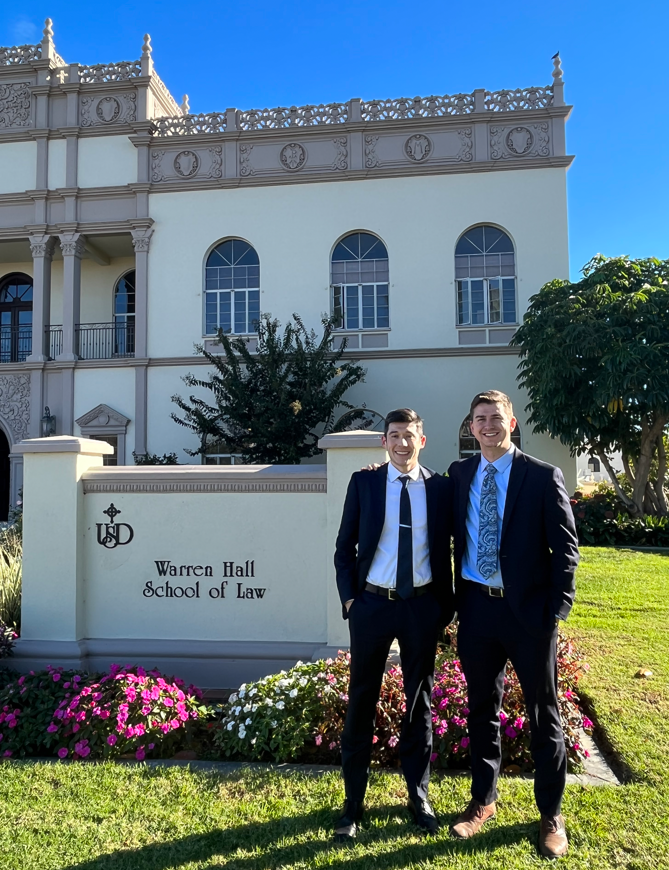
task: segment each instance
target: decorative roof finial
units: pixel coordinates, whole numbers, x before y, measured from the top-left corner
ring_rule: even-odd
[[[563,71],[561,67],[561,60],[560,56],[559,51],[552,57],[554,68],[552,75],[555,83],[562,83]]]
[[[147,32],[144,36],[142,51],[142,56],[150,56],[152,52],[151,41],[151,37]]]
[[[189,99],[187,94],[184,94],[182,99],[181,108],[182,115],[186,115],[189,114],[190,107],[189,104]]]
[[[53,23],[52,19],[46,17],[45,22],[45,26],[43,31],[43,35],[44,41],[52,41],[53,35],[53,26],[52,28]]]

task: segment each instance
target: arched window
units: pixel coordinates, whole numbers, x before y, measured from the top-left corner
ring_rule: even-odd
[[[260,293],[259,260],[257,253],[251,245],[240,239],[229,239],[217,245],[208,256],[206,263],[205,288],[205,334],[210,335],[216,334],[219,328],[227,333],[248,334],[257,331],[257,326],[260,316]]]
[[[465,459],[480,452],[480,446],[471,432],[469,414],[462,423],[459,432],[459,459]],[[511,435],[511,441],[519,450],[521,447],[521,435],[518,423]]]
[[[458,325],[513,324],[517,323],[515,254],[512,241],[507,234],[493,226],[485,225],[471,228],[458,241],[455,252],[455,274],[457,286],[457,311]]]
[[[369,233],[357,232],[346,236],[335,246],[331,260],[331,299],[332,313],[339,328],[350,330],[389,328],[388,257],[385,245],[375,236]]]
[[[32,317],[33,285],[31,277],[21,273],[12,273],[0,279],[0,363],[23,362],[32,352]]]
[[[135,346],[135,270],[133,270],[122,276],[118,281],[114,290],[114,341],[113,356],[134,356]]]

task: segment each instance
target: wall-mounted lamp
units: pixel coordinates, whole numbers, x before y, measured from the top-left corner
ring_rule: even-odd
[[[55,415],[52,415],[48,406],[45,406],[43,417],[41,419],[41,429],[42,437],[49,437],[55,435],[56,431],[56,419]]]

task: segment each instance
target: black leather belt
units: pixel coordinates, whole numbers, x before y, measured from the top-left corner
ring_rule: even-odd
[[[369,583],[366,583],[364,588],[365,590],[374,594],[380,595],[391,600],[402,600],[400,596],[395,589],[388,588]],[[432,584],[430,581],[430,583],[422,586],[414,587],[413,595],[409,597],[417,597],[427,593],[427,592],[431,590]]]
[[[477,589],[482,594],[487,597],[498,598],[504,598],[504,589],[500,587],[495,587],[474,581],[466,580],[468,585]]]

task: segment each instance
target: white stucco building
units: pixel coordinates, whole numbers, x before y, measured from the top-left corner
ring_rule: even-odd
[[[573,158],[566,154],[562,70],[556,57],[550,86],[410,99],[360,100],[337,104],[191,115],[176,103],[153,68],[148,36],[138,61],[85,66],[58,57],[48,21],[41,44],[0,49],[0,471],[0,520],[21,486],[21,456],[8,456],[14,442],[39,435],[46,405],[55,419],[55,433],[105,438],[115,445],[118,464],[132,462],[132,452],[160,454],[198,446],[170,417],[172,394],[188,392],[180,377],[202,365],[192,346],[211,341],[218,325],[253,338],[253,318],[262,310],[285,322],[294,311],[316,328],[323,313],[339,313],[350,351],[367,369],[366,381],[348,394],[350,401],[380,414],[401,405],[413,406],[427,419],[426,463],[440,471],[471,445],[459,435],[473,393],[499,387],[515,399],[523,449],[562,466],[570,486],[576,485],[576,465],[562,446],[530,431],[516,379],[517,354],[508,344],[530,298],[548,279],[568,277],[566,172]]]

